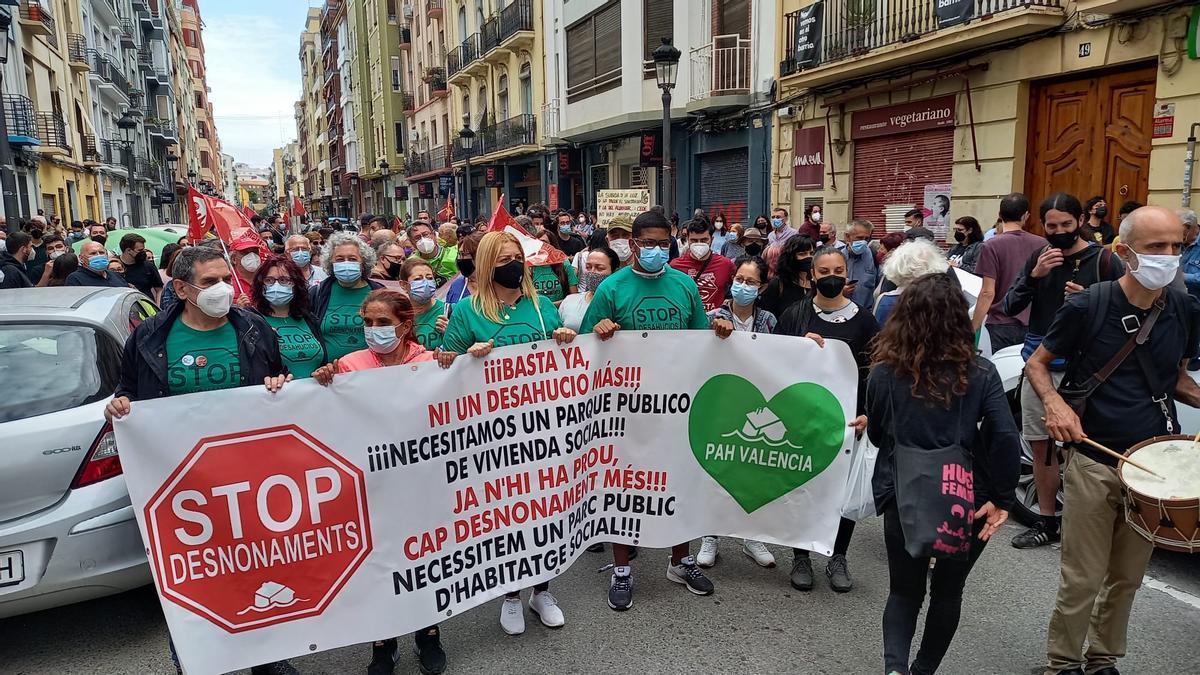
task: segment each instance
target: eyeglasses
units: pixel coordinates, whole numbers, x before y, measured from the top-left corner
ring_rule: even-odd
[[[670,239],[659,240],[647,239],[639,239],[635,241],[640,248],[669,248],[671,243]]]
[[[289,277],[281,277],[267,276],[263,278],[263,284],[266,286],[277,284],[287,287],[293,286],[293,280]]]
[[[751,287],[758,287],[762,285],[758,277],[746,277],[739,275],[734,277],[733,281]]]

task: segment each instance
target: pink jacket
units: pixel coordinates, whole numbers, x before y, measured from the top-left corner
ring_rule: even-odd
[[[337,372],[342,373],[376,368],[384,366],[375,353],[369,349],[363,349],[348,354],[337,361]],[[408,346],[402,363],[407,364],[434,360],[434,353],[416,342],[412,342]]]

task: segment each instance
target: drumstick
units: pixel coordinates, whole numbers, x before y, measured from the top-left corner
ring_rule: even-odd
[[[1141,464],[1094,441],[1085,437],[1081,440],[1096,449],[1101,451],[1122,462],[1126,462],[1147,473],[1165,481],[1164,477]],[[1200,440],[1200,434],[1196,437]],[[1043,416],[1042,421],[1046,421]]]

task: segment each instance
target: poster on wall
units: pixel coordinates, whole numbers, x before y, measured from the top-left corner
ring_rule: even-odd
[[[975,0],[937,0],[935,12],[938,30],[967,23],[973,17]]]
[[[930,229],[940,241],[946,239],[947,231],[950,221],[949,217],[952,188],[950,183],[926,184],[924,190],[923,210],[926,214],[924,223],[926,228]]]
[[[826,136],[825,127],[810,127],[812,128],[796,129],[794,133],[793,154],[793,189],[822,189],[824,185],[825,158],[824,143]]]
[[[800,11],[796,22],[794,50],[796,69],[813,68],[821,63],[821,46],[823,23],[823,10],[824,4],[823,0],[818,1]]]

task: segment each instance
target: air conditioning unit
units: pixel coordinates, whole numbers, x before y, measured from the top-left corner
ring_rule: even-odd
[[[793,118],[796,114],[796,107],[789,105],[780,107],[777,112],[779,118],[784,119]]]

